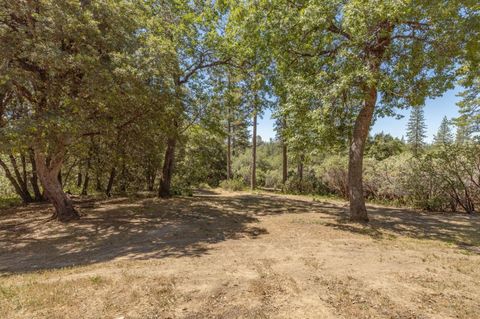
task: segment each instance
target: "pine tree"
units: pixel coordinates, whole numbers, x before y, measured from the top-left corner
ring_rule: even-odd
[[[414,107],[412,109],[410,117],[407,128],[407,136],[408,142],[414,155],[417,156],[421,151],[425,144],[426,132],[427,127],[425,123],[424,112],[422,107]]]
[[[470,140],[471,135],[470,128],[468,125],[458,125],[456,126],[455,143],[460,144],[462,144]]]
[[[440,145],[449,144],[453,142],[453,135],[448,118],[445,116],[442,121],[438,131],[434,138],[434,143]]]
[[[456,104],[459,108],[459,112],[460,116],[453,121],[460,126],[468,127],[468,131],[471,133],[476,133],[480,132],[480,78],[475,78],[470,82],[462,79],[461,84],[467,88],[457,96],[462,97],[462,100]]]

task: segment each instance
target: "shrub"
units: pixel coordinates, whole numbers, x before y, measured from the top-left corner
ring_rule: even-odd
[[[347,162],[347,158],[343,156],[336,155],[326,158],[325,160],[321,165],[316,168],[316,175],[319,176],[319,181],[328,193],[332,193],[345,198],[348,197],[348,179]]]
[[[240,179],[232,179],[228,180],[224,180],[220,182],[220,187],[223,189],[231,191],[239,191],[244,189],[246,187],[245,186],[244,182]]]
[[[267,188],[281,189],[283,187],[282,182],[282,174],[280,170],[270,170],[265,173],[264,180],[264,186]]]

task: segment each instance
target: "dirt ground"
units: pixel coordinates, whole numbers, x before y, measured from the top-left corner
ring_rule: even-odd
[[[381,207],[370,207],[371,225],[349,223],[344,202],[320,201],[305,197],[213,191],[203,191],[191,197],[163,200],[118,198],[101,201],[82,201],[78,203],[85,216],[80,220],[67,225],[46,221],[50,213],[48,205],[35,205],[0,212],[0,318],[6,318],[326,318],[480,318],[480,216],[436,214]]]

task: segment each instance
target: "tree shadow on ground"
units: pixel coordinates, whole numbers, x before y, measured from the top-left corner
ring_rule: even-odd
[[[190,256],[200,256],[209,252],[209,244],[247,237],[254,238],[266,234],[266,230],[251,224],[259,221],[256,217],[227,211],[219,207],[212,206],[208,199],[200,198],[175,198],[167,200],[149,199],[138,201],[121,198],[93,204],[89,201],[85,203],[78,203],[84,215],[80,220],[65,224],[54,222],[45,223],[51,213],[48,206],[36,205],[32,211],[26,208],[2,214],[0,224],[0,274],[7,274],[65,267],[76,265],[86,265],[110,260],[121,257],[132,259],[143,259]]]
[[[263,216],[287,213],[319,213],[318,219],[324,219],[320,224],[340,230],[369,236],[375,239],[392,238],[400,236],[423,240],[437,240],[460,247],[471,252],[480,253],[480,215],[475,215],[425,212],[407,209],[372,206],[367,207],[371,221],[367,224],[353,223],[349,221],[348,208],[346,204],[339,203],[321,202],[271,195],[267,195],[239,195],[232,198],[226,197],[217,197],[211,200],[232,210],[242,210],[254,216]]]
[[[45,223],[51,211],[48,205],[37,205],[3,212],[0,216],[0,274],[8,274],[78,265],[87,265],[120,258],[137,259],[156,259],[168,257],[201,256],[208,253],[214,243],[243,238],[256,238],[268,233],[266,229],[255,226],[263,216],[312,213],[322,225],[379,239],[388,236],[403,236],[420,239],[440,240],[471,250],[480,247],[480,221],[478,216],[431,214],[400,209],[370,207],[370,214],[372,222],[368,225],[349,223],[347,209],[343,204],[318,202],[268,194],[258,195],[249,194],[221,195],[209,192],[199,193],[192,197],[176,198],[166,200],[117,198],[95,202],[89,201],[77,203],[85,215],[80,220],[67,224],[53,222]]]

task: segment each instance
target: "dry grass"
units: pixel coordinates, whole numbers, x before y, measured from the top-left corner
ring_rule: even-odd
[[[198,194],[192,198],[176,198],[168,200],[119,198],[107,201],[79,202],[85,216],[80,220],[68,225],[45,221],[49,215],[48,206],[40,205],[0,212],[0,318],[301,318],[479,318],[480,314],[480,222],[479,216],[429,214],[375,206],[370,208],[373,221],[369,226],[347,222],[344,202],[312,202],[307,198],[266,194],[228,193],[218,191]]]

